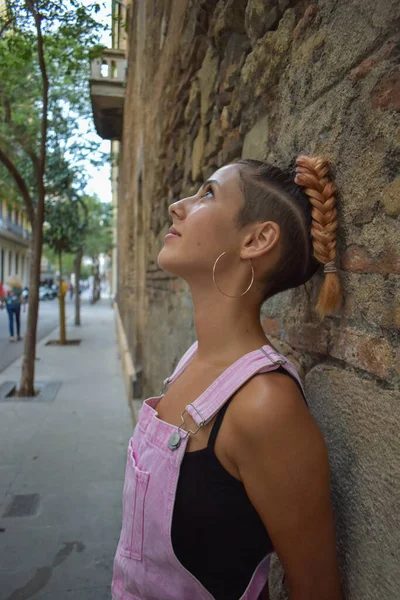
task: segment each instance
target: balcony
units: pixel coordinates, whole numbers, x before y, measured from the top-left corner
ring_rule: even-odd
[[[123,109],[124,103],[127,61],[123,51],[116,49],[105,49],[100,57],[93,60],[91,66],[90,92],[91,96],[93,114],[96,130],[101,138],[111,140],[120,140],[122,133]]]
[[[24,227],[18,224],[13,223],[9,218],[0,217],[0,236],[23,245],[28,246],[31,238],[31,233],[27,231]]]

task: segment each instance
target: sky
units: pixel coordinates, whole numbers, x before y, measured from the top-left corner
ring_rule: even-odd
[[[106,162],[101,168],[94,167],[88,163],[86,168],[88,175],[88,184],[86,190],[87,193],[97,195],[102,202],[111,202],[111,185],[110,176],[111,170],[110,163]],[[100,43],[107,47],[111,47],[111,0],[101,2],[101,9],[97,16],[99,20],[110,25],[108,32],[103,32]],[[96,134],[93,121],[89,124],[83,120],[79,123],[80,134],[86,134],[87,130],[91,128],[90,139],[101,142],[100,149],[103,152],[110,153],[110,141],[102,139]],[[83,4],[89,5],[94,3],[90,0],[84,0]]]

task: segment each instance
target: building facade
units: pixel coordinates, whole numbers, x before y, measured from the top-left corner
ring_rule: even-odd
[[[13,207],[5,201],[0,202],[0,281],[4,283],[8,278],[16,276],[20,279],[24,286],[29,286],[29,248],[31,235],[30,228],[24,213],[21,209]]]
[[[195,338],[191,300],[185,283],[157,268],[157,256],[170,223],[167,206],[176,199],[190,195],[217,168],[239,157],[266,160],[286,169],[300,153],[328,155],[338,189],[340,275],[345,297],[342,312],[321,322],[313,311],[322,276],[318,275],[303,287],[275,296],[263,306],[263,326],[271,342],[295,363],[304,379],[309,406],[327,441],[332,469],[332,490],[346,600],[397,600],[400,588],[400,509],[398,492],[400,467],[400,176],[400,108],[399,31],[400,5],[397,1],[319,0],[315,2],[279,0],[133,0],[128,15],[126,52],[128,64],[115,186],[118,209],[118,307],[133,363],[142,376],[143,396],[159,394],[163,380]],[[276,564],[271,577],[271,600],[284,597],[279,568]]]
[[[120,140],[122,136],[123,111],[127,66],[127,54],[128,34],[127,25],[130,19],[131,1],[122,2],[118,0],[112,0],[111,4],[112,16],[111,26],[112,48],[104,50],[103,54],[92,62],[90,85],[93,113],[97,133],[103,138],[111,141],[110,151],[111,155],[111,183],[113,214],[114,219],[113,228],[113,246],[111,254],[111,271],[110,282],[111,294],[114,298],[117,294],[118,268],[118,189],[120,154]]]

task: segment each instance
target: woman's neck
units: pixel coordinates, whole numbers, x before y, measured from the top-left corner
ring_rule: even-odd
[[[232,363],[245,354],[269,343],[260,323],[260,307],[258,302],[251,303],[250,299],[230,299],[212,293],[208,295],[193,295],[195,325],[198,342],[198,349],[196,355],[196,363],[218,368],[223,368]]]

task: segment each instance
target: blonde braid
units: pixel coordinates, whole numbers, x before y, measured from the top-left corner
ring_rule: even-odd
[[[314,256],[324,267],[325,279],[320,292],[316,308],[321,317],[336,312],[342,304],[342,295],[340,282],[335,264],[336,254],[336,232],[338,227],[335,195],[336,188],[334,184],[328,177],[328,162],[325,158],[317,157],[299,156],[296,160],[296,172],[295,183],[304,188],[305,193],[307,194],[312,205],[312,216],[311,235],[313,243]]]

